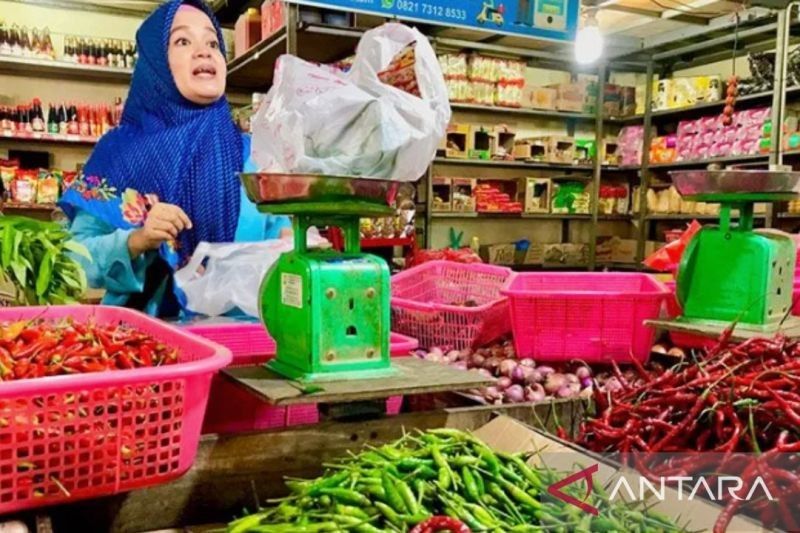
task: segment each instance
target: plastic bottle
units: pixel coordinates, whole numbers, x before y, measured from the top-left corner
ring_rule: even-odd
[[[478,236],[473,236],[471,239],[470,245],[470,249],[476,254],[478,254],[480,249],[480,244]]]

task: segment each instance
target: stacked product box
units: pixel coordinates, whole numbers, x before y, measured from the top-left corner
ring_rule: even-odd
[[[621,129],[617,139],[617,156],[620,165],[637,165],[641,164],[642,158],[642,151],[644,135],[644,126],[633,125],[635,126],[626,126]]]
[[[516,183],[508,181],[481,181],[474,187],[475,204],[478,212],[489,213],[521,213],[523,209],[522,203],[514,200],[516,196]]]
[[[733,123],[728,126],[723,125],[720,115],[707,116],[694,120],[681,121],[678,126],[676,141],[677,161],[692,161],[708,158],[755,154],[759,153],[759,144],[764,126],[770,115],[770,107],[763,107],[738,111],[733,114]]]

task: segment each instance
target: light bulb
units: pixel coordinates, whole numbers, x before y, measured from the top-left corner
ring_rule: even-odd
[[[596,23],[593,19],[588,19],[583,27],[578,30],[575,42],[575,58],[578,63],[583,64],[588,64],[593,63],[601,57],[603,50],[603,38]]]

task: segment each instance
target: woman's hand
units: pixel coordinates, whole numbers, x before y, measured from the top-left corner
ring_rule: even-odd
[[[137,229],[130,233],[128,240],[128,248],[132,259],[147,251],[156,249],[164,242],[176,239],[181,231],[192,228],[192,223],[183,210],[177,206],[165,203],[156,203],[149,212],[142,228]]]

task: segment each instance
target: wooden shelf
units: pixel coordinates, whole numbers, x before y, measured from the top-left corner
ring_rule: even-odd
[[[54,134],[42,132],[33,133],[5,130],[0,131],[0,140],[16,141],[23,142],[37,142],[62,144],[93,145],[98,141],[99,137],[75,135],[63,134]]]
[[[133,71],[129,69],[84,65],[55,60],[28,58],[13,56],[0,55],[0,72],[21,76],[35,76],[52,77],[60,79],[68,77],[85,81],[115,81],[129,83]]]
[[[592,121],[596,120],[595,115],[591,114],[568,112],[553,110],[546,110],[526,108],[518,108],[461,103],[453,102],[450,107],[455,111],[465,111],[483,113],[500,113],[543,118],[562,119],[584,121]]]
[[[282,28],[258,43],[240,56],[228,63],[227,79],[229,88],[245,90],[264,90],[272,84],[274,68],[279,55],[287,53],[287,30]],[[364,29],[315,24],[301,23],[298,27],[297,45],[298,49],[298,56],[308,61],[318,63],[332,63],[353,53],[357,42],[364,33]]]
[[[590,171],[594,169],[591,165],[575,165],[563,163],[553,163],[531,162],[508,160],[496,161],[492,160],[462,159],[436,157],[433,164],[446,165],[475,166],[493,168],[547,169],[562,170]]]
[[[435,218],[466,219],[472,218],[493,219],[515,219],[522,220],[526,219],[563,220],[591,220],[591,215],[587,214],[569,214],[547,213],[505,213],[499,212],[495,213],[487,212],[478,213],[474,212],[433,212],[430,217]]]
[[[683,214],[650,214],[645,217],[648,220],[663,220],[667,221],[672,220],[708,220],[719,220],[720,216],[719,215]],[[766,218],[766,214],[754,214],[754,219],[762,219]],[[731,215],[734,219],[738,218],[738,215]]]
[[[656,119],[677,117],[695,114],[701,111],[707,110],[722,109],[725,105],[725,100],[718,100],[720,101],[708,102],[680,108],[658,110],[651,112],[651,117]],[[753,103],[756,104],[761,102],[769,104],[773,95],[773,90],[740,96],[736,100],[736,105]],[[606,120],[610,122],[623,123],[633,123],[643,121],[644,115],[639,114],[627,117],[616,117]],[[800,87],[794,86],[786,89],[786,96],[800,93]]]
[[[380,238],[362,238],[360,243],[361,249],[401,246],[405,247],[414,245],[416,237],[410,237]]]
[[[0,203],[0,211],[11,210],[39,211],[46,212],[57,210],[58,206],[54,204],[19,203],[13,202]]]
[[[649,168],[655,170],[663,170],[697,167],[704,167],[710,164],[727,164],[746,163],[764,161],[768,160],[768,155],[764,154],[755,154],[753,155],[745,155],[721,157],[690,161],[679,161],[668,163],[649,164]],[[623,168],[641,168],[640,167],[625,167]]]

